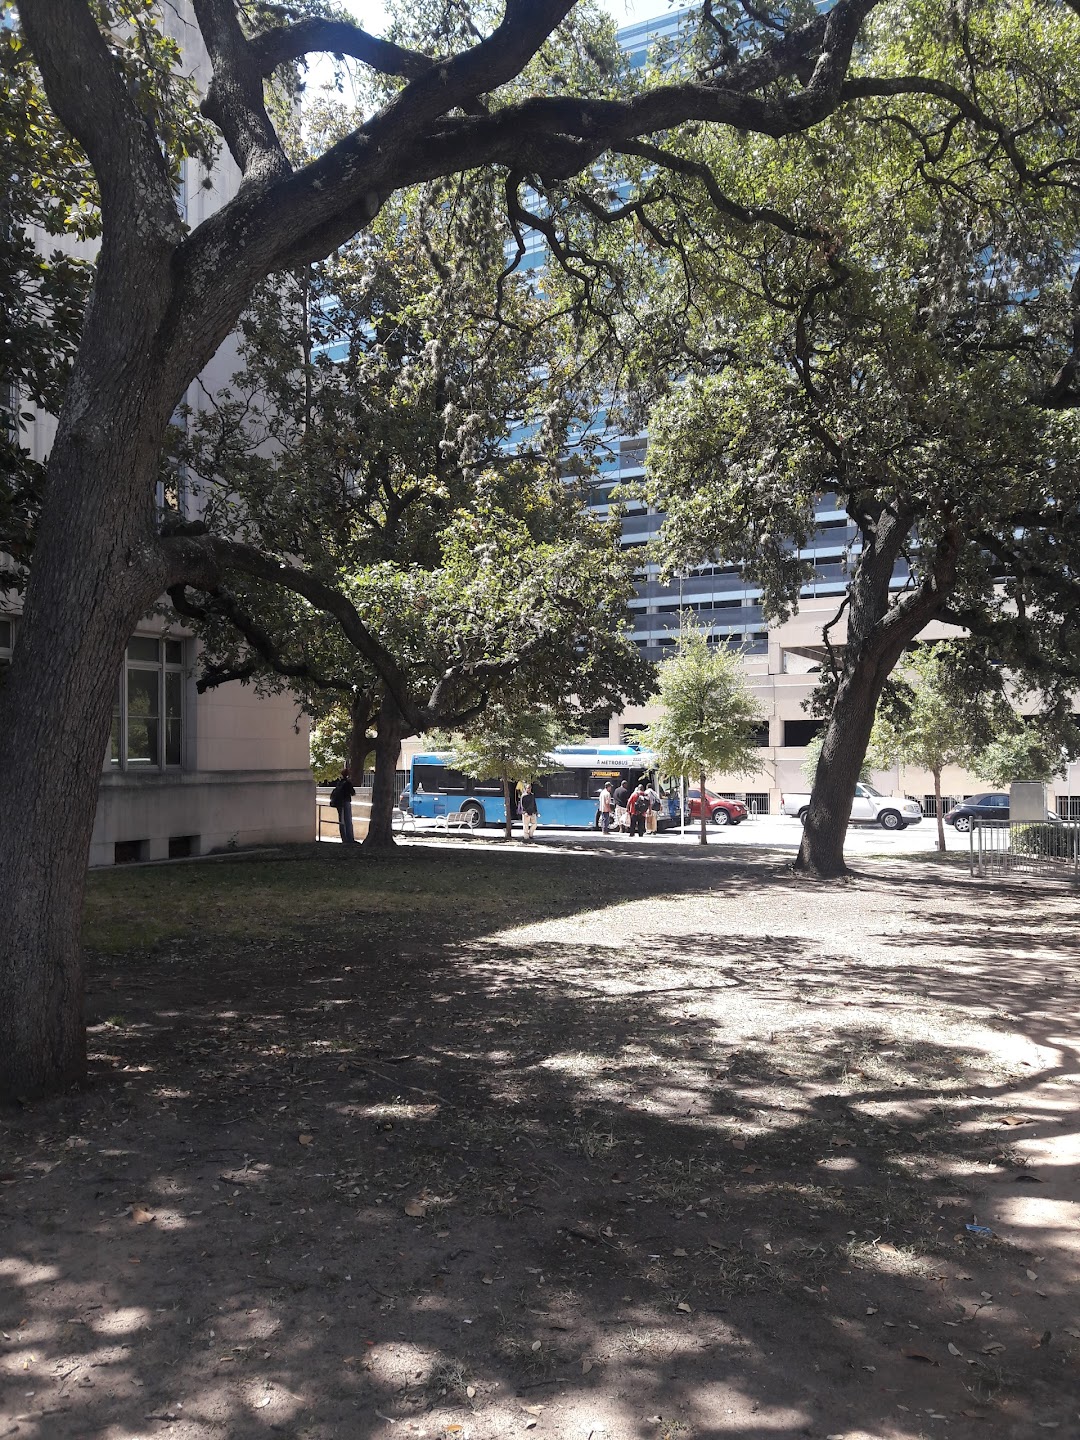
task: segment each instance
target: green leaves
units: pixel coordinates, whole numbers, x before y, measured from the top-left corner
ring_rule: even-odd
[[[659,769],[668,774],[697,776],[700,770],[750,775],[760,770],[760,753],[754,744],[753,732],[761,719],[756,703],[745,683],[741,652],[722,645],[711,646],[706,632],[685,624],[675,653],[660,663],[657,671],[658,699],[663,714],[644,733],[642,742],[657,753]]]

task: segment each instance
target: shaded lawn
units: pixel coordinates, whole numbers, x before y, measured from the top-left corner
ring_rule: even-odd
[[[87,909],[94,1083],[88,1091],[9,1117],[4,1149],[3,1331],[0,1414],[30,1437],[240,1436],[500,1435],[693,1436],[1023,1434],[1069,1422],[1072,1298],[1064,1271],[1038,1281],[1045,1230],[1026,1249],[969,1231],[990,1186],[1022,1189],[1008,1116],[1048,1067],[1045,1039],[1076,1009],[1075,941],[1062,950],[1063,899],[1030,900],[1023,973],[1012,973],[1017,899],[944,876],[872,869],[849,887],[799,885],[775,861],[436,848],[416,845],[380,861],[333,848],[92,875]],[[1026,1097],[1021,1120],[1045,1119]]]

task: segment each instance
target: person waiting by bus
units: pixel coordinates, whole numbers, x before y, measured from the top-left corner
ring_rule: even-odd
[[[629,799],[628,806],[630,821],[630,836],[645,836],[646,818],[650,811],[651,804],[644,781],[641,781]]]
[[[658,813],[660,809],[660,802],[659,795],[650,782],[647,782],[645,789],[649,802],[649,809],[646,815],[646,821],[645,830],[647,834],[656,834],[658,829]]]
[[[628,828],[628,812],[627,807],[630,792],[628,782],[623,778],[613,795],[614,805],[614,825],[616,830],[622,832]]]
[[[339,834],[342,843],[355,844],[353,826],[352,800],[356,792],[351,780],[348,766],[346,766],[330,794],[329,804],[338,811]]]
[[[536,798],[532,790],[532,785],[527,783],[523,788],[520,799],[520,808],[522,817],[523,835],[523,841],[527,843],[534,839],[538,822],[538,807]]]
[[[600,828],[603,834],[608,834],[612,825],[614,809],[613,787],[609,780],[601,790],[598,799],[600,822]]]

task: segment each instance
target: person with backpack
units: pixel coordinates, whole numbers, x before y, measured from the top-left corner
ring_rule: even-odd
[[[660,809],[660,802],[659,795],[650,782],[646,784],[646,792],[649,802],[649,809],[646,815],[646,824],[645,829],[647,834],[656,834],[658,830],[658,813]]]
[[[349,775],[347,765],[330,793],[329,804],[338,811],[339,833],[342,843],[355,844],[353,827],[352,800],[356,792]]]
[[[644,782],[639,782],[638,786],[629,798],[628,806],[630,818],[630,836],[639,835],[643,837],[645,833],[646,818],[651,808],[651,803]]]

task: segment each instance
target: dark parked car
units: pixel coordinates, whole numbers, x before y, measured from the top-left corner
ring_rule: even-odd
[[[948,811],[943,817],[944,823],[952,825],[959,832],[969,832],[974,820],[982,820],[1008,822],[1010,818],[1010,803],[1008,794],[1000,792],[990,792],[972,796]],[[1060,817],[1053,812],[1047,811],[1047,821],[1051,823],[1060,823]]]
[[[947,812],[943,817],[944,823],[952,825],[959,832],[970,831],[973,819],[1009,821],[1009,796],[1005,793],[995,792],[972,796]]]
[[[737,825],[747,818],[748,812],[746,805],[740,802],[728,800],[717,796],[706,790],[705,794],[708,818],[713,823],[719,826],[730,824]],[[689,819],[699,819],[701,811],[700,792],[698,788],[687,790],[687,813]]]

